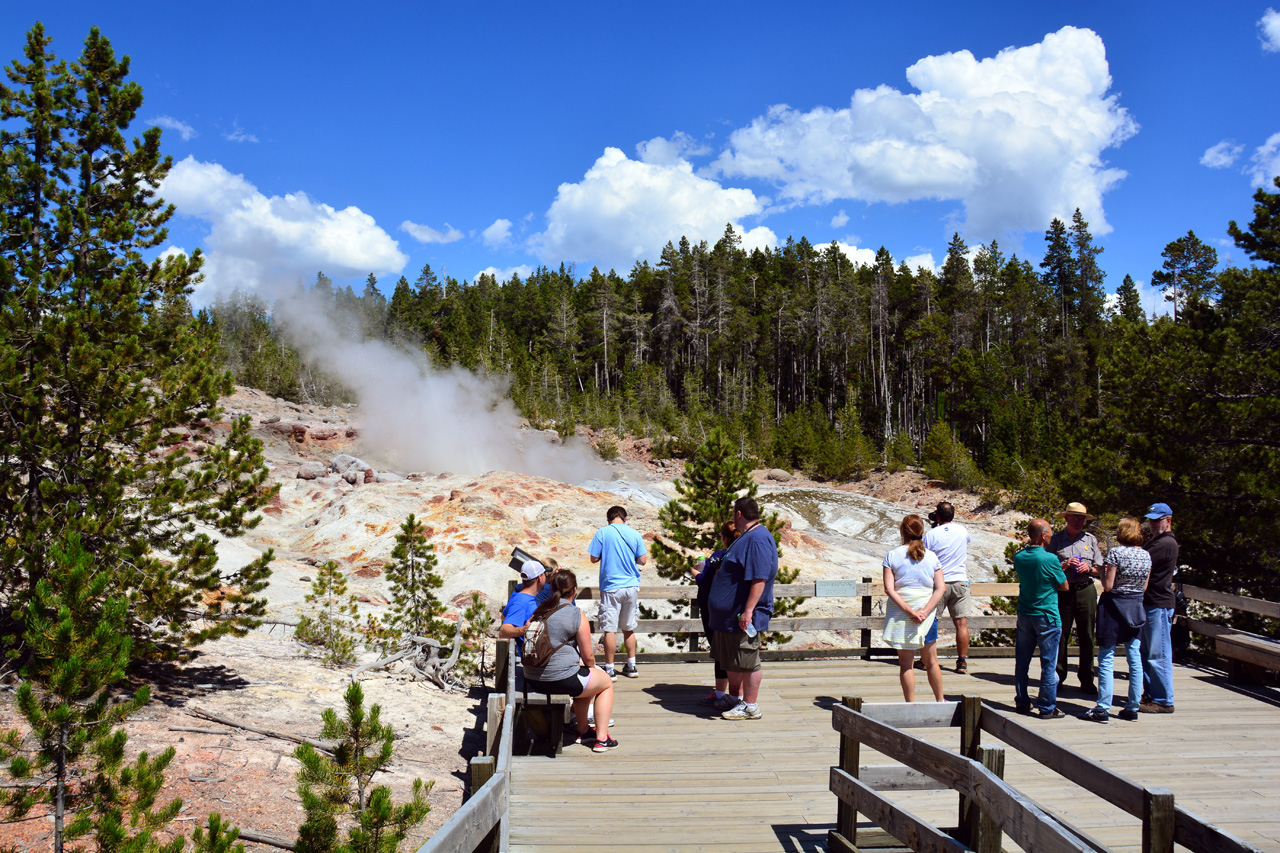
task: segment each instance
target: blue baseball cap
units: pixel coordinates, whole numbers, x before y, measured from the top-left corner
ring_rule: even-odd
[[[1172,516],[1172,511],[1169,505],[1165,503],[1155,503],[1150,506],[1145,518],[1150,519],[1158,519]]]

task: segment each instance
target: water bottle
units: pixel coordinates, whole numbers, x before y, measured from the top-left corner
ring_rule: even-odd
[[[745,630],[746,635],[748,638],[755,637],[758,632],[753,623],[749,622]],[[738,614],[738,620],[741,622],[742,614]]]

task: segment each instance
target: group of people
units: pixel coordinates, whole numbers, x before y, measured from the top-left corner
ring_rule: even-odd
[[[1147,532],[1136,518],[1121,519],[1116,532],[1117,544],[1104,554],[1095,536],[1084,529],[1092,517],[1080,503],[1070,503],[1062,514],[1066,527],[1055,533],[1043,518],[1028,525],[1028,546],[1013,557],[1019,585],[1015,672],[1016,710],[1046,718],[1061,717],[1056,693],[1067,672],[1067,644],[1074,626],[1081,655],[1077,669],[1081,688],[1098,701],[1082,718],[1104,723],[1110,720],[1115,650],[1123,645],[1130,672],[1128,695],[1119,717],[1136,720],[1138,712],[1173,713],[1171,628],[1178,547],[1170,529],[1172,512],[1166,503],[1153,504],[1146,513]],[[597,667],[589,622],[577,605],[578,579],[572,571],[529,559],[521,568],[522,584],[505,605],[499,638],[515,640],[521,653],[531,625],[539,622],[551,649],[539,666],[525,664],[523,677],[529,690],[571,696],[570,736],[600,753],[619,746],[611,734],[618,632],[622,634],[626,660],[620,674],[637,678],[635,631],[638,625],[640,568],[648,561],[643,537],[627,524],[626,509],[614,505],[588,547],[589,560],[600,565],[598,628],[602,635],[603,665]],[[733,504],[733,518],[718,530],[722,547],[696,565],[697,599],[714,666],[714,689],[701,702],[728,720],[761,720],[759,696],[763,675],[759,645],[773,613],[773,587],[778,571],[778,548],[754,498],[742,497]],[[914,701],[917,651],[936,701],[943,701],[942,675],[937,653],[938,613],[945,604],[957,632],[957,673],[966,673],[972,600],[967,573],[968,530],[954,519],[954,506],[942,501],[930,515],[931,530],[920,515],[906,515],[899,528],[902,544],[889,552],[882,565],[887,604],[884,642],[898,651],[900,685],[906,702]],[[1030,660],[1038,647],[1042,662],[1040,693],[1034,710],[1028,693]],[[1095,685],[1094,640],[1098,645]],[[1099,599],[1094,580],[1104,589]]]
[[[1127,696],[1118,717],[1132,722],[1140,713],[1174,713],[1171,631],[1175,604],[1174,580],[1179,548],[1171,531],[1172,509],[1165,503],[1152,504],[1145,515],[1147,531],[1137,518],[1122,518],[1116,527],[1116,544],[1103,554],[1095,536],[1084,529],[1093,517],[1081,503],[1070,503],[1062,514],[1066,528],[1055,533],[1044,519],[1034,519],[1028,526],[1028,546],[1013,557],[1020,586],[1015,659],[1015,705],[1017,712],[1049,719],[1064,716],[1057,706],[1057,690],[1068,674],[1068,643],[1074,628],[1080,656],[1077,668],[1080,689],[1088,696],[1096,696],[1096,705],[1080,716],[1097,723],[1108,723],[1113,702],[1114,657],[1117,647],[1124,647],[1129,673]],[[1038,648],[1041,656],[1041,683],[1034,709],[1029,694],[1030,659]],[[1096,684],[1094,661],[1095,638],[1097,643]],[[1101,581],[1102,595],[1098,595],[1095,580]]]
[[[622,633],[626,659],[620,674],[637,678],[635,631],[638,625],[640,568],[648,561],[643,537],[628,524],[624,507],[612,506],[606,513],[607,524],[596,532],[587,550],[590,561],[600,565],[598,627],[602,635],[603,665],[597,667],[589,623],[576,603],[579,582],[572,571],[530,559],[521,566],[522,583],[506,604],[498,638],[515,640],[521,655],[531,624],[540,623],[552,650],[543,666],[524,665],[524,678],[527,689],[571,696],[571,738],[601,753],[619,746],[610,733],[618,633]],[[727,720],[761,720],[758,698],[762,677],[759,652],[762,631],[768,630],[773,604],[773,585],[778,569],[778,549],[771,532],[761,524],[759,505],[747,496],[734,503],[733,520],[720,531],[725,548],[699,564],[699,599],[716,669],[716,689],[708,702]]]

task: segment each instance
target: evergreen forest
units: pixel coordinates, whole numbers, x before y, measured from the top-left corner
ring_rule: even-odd
[[[1220,269],[1216,251],[1190,231],[1168,243],[1150,280],[1162,290],[1170,311],[1149,318],[1130,275],[1109,299],[1098,247],[1082,214],[1049,223],[1038,259],[1005,254],[996,241],[973,248],[956,234],[939,272],[898,263],[882,247],[871,265],[854,265],[835,243],[819,248],[801,236],[775,249],[745,251],[730,226],[716,243],[667,243],[655,264],[641,260],[625,275],[593,269],[584,276],[568,264],[501,281],[484,274],[472,283],[439,276],[427,265],[413,281],[379,282],[371,274],[359,294],[319,273],[307,286],[356,337],[381,338],[423,350],[434,363],[509,376],[514,399],[532,422],[568,433],[578,423],[651,437],[660,456],[686,456],[717,427],[742,456],[831,480],[857,479],[874,467],[924,464],[928,473],[1032,513],[1054,517],[1066,500],[1080,500],[1106,514],[1136,514],[1157,499],[1172,504],[1190,578],[1214,587],[1277,598],[1280,539],[1277,478],[1280,304],[1280,193],[1257,191],[1252,224],[1230,224],[1230,234],[1255,265]],[[235,293],[198,312],[199,325],[219,334],[224,361],[239,381],[288,399],[322,402],[343,399],[349,392],[302,361],[268,303],[252,293]]]

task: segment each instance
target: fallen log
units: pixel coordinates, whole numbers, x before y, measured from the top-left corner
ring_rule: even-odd
[[[215,734],[221,735],[231,733],[223,729],[215,729],[203,727],[181,726],[169,726],[167,730],[172,731],[188,733]]]
[[[241,828],[238,835],[239,840],[263,844],[276,847],[282,849],[293,850],[296,842],[273,836],[263,834]]]
[[[328,742],[299,736],[288,733],[258,727],[236,720],[219,716],[193,706],[185,712],[190,715],[235,728],[271,737],[301,744],[307,743],[331,756],[333,752],[333,745]]]

